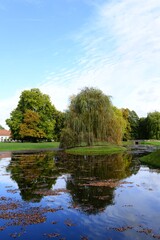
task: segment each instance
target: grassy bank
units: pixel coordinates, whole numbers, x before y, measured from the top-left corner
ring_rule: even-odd
[[[8,142],[0,142],[0,150],[1,152],[6,151],[11,151],[28,150],[34,150],[41,149],[58,148],[59,146],[59,142],[47,142],[35,143],[31,143],[27,142],[23,143],[15,142],[16,143]]]
[[[100,155],[111,154],[121,152],[126,150],[126,148],[124,147],[119,146],[115,145],[108,144],[104,146],[99,146],[83,147],[79,147],[68,149],[65,151],[70,154],[81,155]]]
[[[160,150],[156,150],[158,151],[149,154],[140,158],[140,161],[143,163],[151,166],[160,168]]]
[[[160,141],[156,140],[143,140],[145,141],[141,143],[143,144],[148,145],[151,145],[160,146]]]

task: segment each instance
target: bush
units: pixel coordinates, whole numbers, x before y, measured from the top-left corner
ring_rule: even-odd
[[[78,143],[78,137],[77,137],[75,132],[73,132],[70,128],[66,128],[62,130],[60,140],[60,148],[68,148],[75,147]]]

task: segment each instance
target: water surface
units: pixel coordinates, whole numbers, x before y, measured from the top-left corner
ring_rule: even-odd
[[[10,240],[11,239],[35,240],[48,239],[66,239],[101,240],[106,239],[110,240],[133,239],[160,239],[160,226],[159,222],[160,210],[160,172],[154,169],[150,169],[145,166],[141,166],[138,160],[138,155],[129,153],[119,154],[104,156],[74,156],[65,154],[62,152],[55,153],[51,152],[30,153],[21,154],[1,155],[0,162],[0,239]]]

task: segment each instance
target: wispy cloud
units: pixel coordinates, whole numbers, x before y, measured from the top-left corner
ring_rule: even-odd
[[[77,32],[70,35],[70,40],[73,44],[73,48],[67,48],[63,57],[63,61],[59,70],[53,68],[53,72],[50,73],[43,82],[37,86],[45,93],[49,94],[54,104],[58,109],[63,110],[67,108],[69,98],[72,94],[76,94],[79,90],[86,86],[91,86],[99,88],[108,95],[112,95],[113,104],[119,107],[127,107],[136,111],[139,116],[144,116],[149,112],[157,110],[160,111],[160,97],[159,93],[160,85],[160,70],[159,66],[160,60],[160,0],[128,0],[130,1],[121,0],[117,1],[113,0],[102,4],[103,0],[99,5],[96,1],[87,0],[88,4],[92,4],[94,14],[82,28],[77,30]],[[57,51],[54,57],[56,62],[59,52]],[[69,56],[72,56],[72,63],[68,66],[68,61],[71,61]],[[31,3],[32,0],[26,0]],[[32,1],[38,3],[39,1]]]
[[[127,1],[121,0],[119,1],[111,1],[102,5],[95,5],[97,13],[94,16],[74,37],[74,41],[78,44],[81,49],[81,55],[78,55],[74,65],[75,67],[68,70],[63,70],[59,73],[54,73],[50,79],[43,85],[42,89],[51,92],[56,93],[56,95],[53,94],[53,101],[58,108],[63,109],[66,107],[66,98],[75,93],[84,86],[94,86],[102,89],[105,93],[113,96],[113,103],[119,107],[127,107],[136,111],[140,116],[145,114],[150,111],[160,110],[160,97],[157,89],[160,89],[160,72],[159,68],[160,56],[160,4],[159,0],[140,0],[142,1],[134,0]]]

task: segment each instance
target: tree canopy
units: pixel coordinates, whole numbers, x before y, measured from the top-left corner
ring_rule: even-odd
[[[158,139],[159,141],[160,137],[160,112],[154,111],[156,112],[149,113],[147,116],[148,133],[148,137],[151,139]]]
[[[157,111],[153,112],[147,114],[147,117],[145,117],[139,118],[135,111],[131,111],[128,109],[122,109],[124,119],[126,120],[126,126],[124,136],[124,140],[135,139],[155,139],[159,140],[160,138],[160,112]]]
[[[55,121],[54,134],[54,139],[55,141],[59,141],[60,139],[61,132],[64,126],[64,123],[65,113],[60,111],[55,111],[53,117]]]
[[[133,109],[132,111],[127,108],[122,108],[123,117],[126,122],[126,126],[123,138],[124,140],[137,139],[139,136],[138,132],[139,128],[139,118],[136,112]]]
[[[160,139],[160,112],[156,111],[148,114],[146,118],[139,118],[136,112],[127,108],[119,109],[112,105],[111,97],[104,94],[101,90],[93,88],[86,88],[83,89],[76,95],[70,97],[70,104],[68,110],[64,113],[56,110],[53,104],[51,103],[50,98],[47,94],[43,94],[39,89],[35,88],[30,90],[26,90],[21,93],[19,101],[16,108],[10,113],[10,117],[6,121],[11,131],[12,138],[17,140],[26,141],[36,141],[47,140],[49,141],[53,139],[60,142],[60,147],[68,147],[92,145],[98,142],[109,142],[119,144],[121,140],[140,139]],[[0,129],[5,129],[1,126],[0,124]]]
[[[93,143],[101,141],[106,141],[115,143],[119,143],[122,137],[123,127],[118,120],[118,114],[120,115],[119,111],[114,109],[111,102],[110,97],[104,94],[101,90],[93,88],[89,88],[85,87],[80,93],[75,96],[72,96],[70,100],[70,105],[68,111],[66,112],[65,125],[61,135],[61,147],[71,147],[84,144],[87,145],[93,145]],[[121,118],[122,122],[124,120]]]
[[[142,118],[139,119],[139,123],[138,132],[139,139],[149,139],[148,126],[147,118],[142,117]]]
[[[26,90],[21,93],[20,99],[16,108],[11,112],[10,117],[10,118],[6,120],[7,125],[9,126],[12,134],[13,139],[16,139],[34,141],[45,139],[50,140],[52,139],[54,135],[54,131],[55,121],[53,117],[56,110],[54,106],[52,104],[48,95],[41,93],[39,89],[35,88],[30,90]]]

